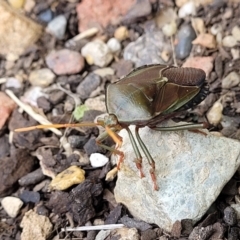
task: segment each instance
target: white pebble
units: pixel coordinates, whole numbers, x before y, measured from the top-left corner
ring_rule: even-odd
[[[230,72],[222,81],[222,88],[228,89],[236,86],[240,83],[240,76],[237,72],[233,71],[234,72]]]
[[[6,88],[14,88],[18,89],[22,87],[22,83],[18,78],[10,77],[11,78],[7,78],[6,84]]]
[[[50,69],[46,68],[42,68],[42,69],[35,70],[30,73],[29,78],[29,82],[34,86],[46,87],[53,83],[54,79],[55,79],[55,75]]]
[[[106,156],[99,153],[94,153],[90,155],[90,162],[92,167],[101,167],[105,165],[109,160]]]
[[[194,1],[190,1],[186,3],[179,9],[179,10],[178,14],[179,18],[184,18],[189,15],[193,15],[192,16],[196,15],[196,7]]]
[[[233,37],[238,41],[240,41],[240,28],[238,26],[234,26],[236,27],[233,27],[232,32]]]
[[[213,35],[217,35],[218,33],[222,31],[222,27],[221,24],[215,24],[211,27],[210,31]]]
[[[226,47],[232,47],[236,46],[237,42],[237,40],[231,35],[224,37],[222,41],[223,46]]]
[[[116,53],[120,51],[121,49],[121,45],[119,41],[115,38],[112,38],[108,40],[107,45],[108,46],[112,53]]]
[[[58,39],[63,39],[65,34],[67,24],[67,20],[65,16],[63,15],[59,15],[50,22],[48,24],[46,31],[50,33]]]
[[[42,88],[37,86],[32,86],[34,87],[31,87],[25,92],[23,97],[21,99],[24,103],[28,103],[33,106],[38,107],[37,100],[39,97],[43,96],[48,97],[48,95],[44,93],[43,94]]]
[[[234,61],[235,60],[236,60],[240,58],[240,54],[239,49],[231,48],[231,53]]]
[[[82,56],[84,56],[86,60],[90,65],[93,64],[94,64],[100,67],[104,67],[106,66],[112,61],[113,57],[113,56],[109,48],[103,41],[99,40],[95,40],[86,44],[82,49],[81,52]]]
[[[215,125],[215,126],[221,121],[222,117],[223,105],[219,102],[215,102],[207,114],[207,118],[210,124]]]
[[[164,25],[162,29],[163,32],[165,36],[170,37],[175,34],[177,30],[177,26],[175,21],[171,21],[173,22]]]
[[[2,207],[3,207],[6,212],[11,218],[15,218],[18,214],[20,210],[23,205],[23,203],[19,198],[8,196],[10,197],[4,197],[1,202]]]

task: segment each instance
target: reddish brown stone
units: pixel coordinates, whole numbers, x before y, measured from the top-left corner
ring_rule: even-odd
[[[100,24],[104,27],[111,23],[113,24],[119,22],[119,19],[127,13],[127,12],[132,6],[135,2],[135,0],[130,0],[126,1],[118,0],[113,1],[111,0],[84,0],[78,4],[77,9],[78,16],[79,20],[79,30],[80,32],[85,30],[89,28],[89,27],[96,26],[96,24]]]
[[[10,98],[3,92],[0,92],[0,117],[1,115],[0,122],[0,129],[2,128],[11,113],[16,106],[15,102]]]

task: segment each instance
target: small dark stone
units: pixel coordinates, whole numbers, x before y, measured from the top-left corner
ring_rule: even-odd
[[[84,144],[87,142],[88,138],[86,136],[72,135],[68,137],[68,141],[72,148],[83,148]]]
[[[221,79],[223,74],[223,65],[222,58],[219,54],[215,59],[214,66],[215,64],[215,71],[219,79]]]
[[[38,16],[39,20],[45,23],[46,23],[50,22],[53,18],[53,14],[51,10],[49,9],[46,10],[40,13],[39,14]]]
[[[141,240],[153,240],[157,239],[157,234],[154,230],[150,229],[146,229],[148,230],[142,232],[141,235]]]
[[[122,210],[122,205],[119,204],[110,212],[105,221],[105,224],[115,224],[117,223],[119,218],[120,218]]]
[[[213,231],[213,227],[211,226],[207,226],[209,227],[202,228],[198,226],[196,227],[195,227],[189,236],[189,240],[195,240],[199,239],[204,240],[210,239],[208,238],[212,235]]]
[[[87,154],[90,155],[93,153],[100,152],[102,152],[102,149],[98,146],[96,142],[96,138],[95,137],[91,137],[88,141],[84,146],[84,149]]]
[[[217,221],[214,225],[213,223],[213,228],[214,232],[212,236],[211,234],[211,239],[223,239],[225,230],[222,224],[218,222]]]
[[[65,93],[62,91],[54,91],[50,93],[49,97],[49,101],[54,105],[56,105],[62,102],[63,102],[63,101],[65,97]]]
[[[126,60],[122,59],[120,61],[116,62],[115,61],[112,65],[112,68],[116,71],[116,75],[119,79],[120,78],[127,75],[133,68],[133,64],[130,60]]]
[[[94,90],[100,85],[101,81],[101,77],[93,73],[90,73],[79,85],[76,90],[76,91],[81,99],[87,99]]]
[[[36,184],[43,180],[45,177],[45,176],[42,171],[41,168],[38,168],[38,169],[20,178],[18,181],[21,186],[26,186]]]
[[[26,190],[25,190],[20,194],[19,198],[25,203],[38,203],[40,200],[40,194],[37,192],[30,191]]]
[[[191,219],[184,219],[181,221],[182,229],[182,235],[184,236],[188,236],[193,230],[193,223]]]
[[[30,155],[26,149],[19,149],[11,148],[11,150],[10,157],[7,157],[0,159],[0,197],[3,197],[13,192],[14,190],[14,185],[21,177],[25,175],[31,171],[34,165],[34,157]]]
[[[182,225],[180,221],[176,221],[173,225],[171,232],[172,236],[177,237],[175,238],[179,238],[181,235]]]
[[[87,234],[87,240],[95,240],[96,236],[98,232],[96,231],[88,231]]]
[[[219,213],[215,212],[210,214],[202,221],[202,223],[198,225],[201,227],[208,227],[206,226],[211,225],[213,224],[217,221],[218,215],[218,214]]]
[[[140,230],[141,231],[147,231],[145,230],[150,229],[152,228],[151,225],[143,221],[138,220],[131,218],[127,216],[123,216],[120,220],[122,224],[123,223],[126,227],[132,228],[136,228]]]
[[[123,18],[122,21],[126,24],[128,24],[136,22],[139,18],[144,17],[146,17],[151,13],[152,9],[151,4],[149,0],[143,0],[139,1],[136,1],[134,5],[131,7]]]
[[[47,98],[43,96],[42,96],[37,99],[37,103],[38,107],[43,109],[45,111],[43,112],[48,112],[50,111],[52,107],[51,104]]]
[[[39,206],[37,206],[36,211],[39,215],[48,216],[49,216],[49,211],[45,206],[41,205]]]
[[[192,41],[196,38],[196,34],[194,30],[191,25],[183,25],[180,29],[177,35],[177,38],[178,42],[175,48],[176,58],[181,60],[184,59],[189,56],[190,53],[192,48]]]
[[[102,184],[100,183],[93,182],[87,179],[82,183],[77,186],[77,187],[73,188],[70,194],[70,204],[68,205],[70,209],[69,210],[71,213],[75,222],[76,222],[80,225],[82,225],[95,216],[96,214],[94,206],[98,204],[97,198],[96,197],[100,195],[102,193],[103,189]]]
[[[237,215],[235,211],[232,207],[226,207],[224,210],[224,215],[223,219],[225,222],[226,223],[231,226],[235,225],[237,222]]]
[[[10,146],[7,135],[3,135],[5,136],[0,137],[0,158],[2,158],[8,156],[10,153]]]
[[[233,228],[230,228],[228,235],[228,238],[226,239],[231,240],[239,240],[239,236],[240,236],[239,232],[239,228],[235,227],[231,227]]]

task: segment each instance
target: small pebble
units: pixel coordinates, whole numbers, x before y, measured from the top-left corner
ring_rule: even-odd
[[[239,49],[233,48],[231,48],[231,53],[234,61],[235,60],[236,60],[240,58],[240,53]]]
[[[70,135],[68,138],[68,142],[69,142],[72,148],[82,148],[87,141],[87,137],[86,136]]]
[[[235,71],[230,73],[222,80],[222,88],[228,89],[236,86],[240,83],[240,75],[236,72]]]
[[[63,15],[59,15],[50,22],[49,22],[47,26],[46,31],[50,33],[58,39],[63,39],[66,31],[67,21],[66,17]]]
[[[171,21],[170,23],[164,25],[162,29],[163,32],[165,36],[169,37],[173,36],[176,32],[177,30],[177,26],[175,21]]]
[[[106,112],[105,96],[104,94],[102,95],[101,95],[97,97],[93,98],[89,98],[85,101],[85,105],[90,109],[98,110],[102,112]]]
[[[229,35],[229,36],[224,37],[222,41],[222,45],[225,47],[232,47],[236,46],[237,42],[237,41],[233,36]]]
[[[29,76],[29,82],[34,86],[39,86],[44,88],[47,87],[52,84],[55,78],[55,75],[50,69],[46,68],[42,68],[42,69],[32,71]]]
[[[188,67],[199,68],[205,71],[207,77],[211,73],[213,68],[213,64],[214,58],[211,56],[208,57],[190,57],[186,60],[182,66],[183,67]]]
[[[38,169],[32,172],[31,172],[24,176],[19,179],[18,182],[21,186],[25,186],[34,185],[38,183],[44,179],[45,177],[41,169],[42,168],[38,168]]]
[[[1,204],[3,208],[6,212],[11,218],[15,218],[18,214],[20,210],[23,205],[23,203],[19,198],[8,196],[9,197],[4,197],[1,202]]]
[[[175,48],[176,56],[176,58],[181,59],[187,58],[186,57],[190,54],[192,47],[192,42],[196,37],[195,31],[194,30],[191,25],[183,25],[180,29],[177,35],[178,42]]]
[[[45,11],[41,12],[38,16],[39,20],[44,21],[42,22],[48,23],[52,20],[53,16],[53,11],[52,13],[51,9],[46,9]]]
[[[222,25],[218,23],[217,23],[213,25],[210,30],[213,35],[216,35],[222,31]]]
[[[40,200],[40,196],[39,192],[30,191],[26,190],[25,190],[19,195],[21,196],[19,196],[21,200],[25,203],[38,203]]]
[[[49,215],[49,211],[45,206],[41,205],[39,206],[37,206],[36,211],[38,215],[48,216]]]
[[[90,156],[90,162],[92,167],[101,167],[105,165],[109,160],[105,155],[98,153],[92,153]]]
[[[87,99],[90,95],[101,83],[101,78],[97,75],[93,73],[89,73],[86,78],[79,84],[76,90],[76,91],[81,99]]]
[[[167,8],[165,9],[163,10],[165,11],[160,11],[158,15],[156,16],[155,20],[158,27],[160,29],[165,25],[171,23],[169,22],[173,21],[175,22],[178,18],[177,13],[176,15],[176,10],[172,8]]]
[[[129,34],[128,30],[126,26],[121,26],[117,28],[114,33],[114,36],[117,40],[122,41],[128,38]]]
[[[86,44],[82,49],[81,52],[82,56],[84,56],[86,60],[90,65],[94,64],[100,67],[104,67],[106,66],[112,61],[113,57],[113,56],[108,46],[103,41],[99,40],[95,40]]]
[[[49,236],[52,230],[52,225],[48,217],[42,215],[38,215],[37,213],[32,210],[29,210],[29,211],[25,213],[23,218],[20,224],[21,229],[22,227],[21,239],[24,240],[30,240],[37,239],[39,240],[48,239]]]
[[[48,98],[50,102],[54,105],[56,105],[60,103],[65,99],[65,95],[66,95],[64,92],[59,90],[59,92],[57,89],[56,91],[52,91],[49,96],[49,98]]]
[[[179,9],[178,14],[179,18],[185,18],[187,16],[192,15],[192,16],[196,15],[196,8],[195,3],[194,1],[190,1],[188,2],[187,2]]]
[[[232,8],[229,8],[225,9],[225,10],[222,16],[223,19],[228,19],[232,17],[233,13],[233,9]]]
[[[197,36],[197,37],[193,42],[192,40],[192,44],[198,44],[204,47],[209,48],[211,49],[216,48],[216,42],[215,37],[211,34],[206,33],[202,33]]]
[[[39,108],[41,108],[44,112],[48,112],[52,109],[52,105],[48,99],[46,97],[42,96],[37,99],[37,104]]]
[[[103,150],[102,149],[96,142],[96,138],[95,137],[91,137],[84,146],[84,149],[86,153],[88,156],[92,154],[93,153],[95,153]]]
[[[41,87],[37,87],[33,86],[35,87],[30,87],[24,94],[22,98],[22,101],[36,107],[38,106],[37,104],[37,100],[39,97],[46,96],[46,94],[42,92],[42,88]]]
[[[6,85],[5,84],[6,88],[11,88],[20,89],[22,86],[22,82],[17,78],[9,77],[11,78],[7,78]]]
[[[161,52],[161,58],[166,62],[168,62],[170,57],[170,52],[165,50]]]
[[[104,225],[104,220],[102,219],[98,219],[98,218],[93,221],[93,226]]]
[[[25,2],[25,0],[8,0],[9,4],[14,8],[18,9],[22,8]]]
[[[0,111],[1,115],[0,122],[0,129],[2,129],[2,128],[16,106],[15,102],[3,92],[0,91]]]
[[[49,187],[54,190],[61,190],[59,191],[65,190],[74,185],[83,182],[85,179],[85,171],[80,168],[76,166],[72,166],[57,175],[51,182]]]
[[[119,53],[121,49],[121,45],[119,41],[115,38],[112,38],[108,40],[107,45],[112,53]]]
[[[215,126],[220,123],[220,122],[222,118],[223,105],[219,102],[215,102],[214,104],[208,112],[207,114],[207,118],[210,124],[214,125]]]
[[[114,75],[114,71],[115,73],[114,69],[113,69],[109,67],[107,68],[100,68],[93,71],[94,74],[98,75],[103,78],[104,77],[108,76],[109,75]]]
[[[60,75],[73,74],[80,72],[84,67],[84,59],[81,55],[80,53],[66,49],[63,49],[58,51],[52,52],[46,56],[46,63],[49,68],[53,70],[56,74]]]
[[[24,6],[24,10],[29,13],[31,12],[34,7],[35,7],[36,3],[34,0],[26,0]]]
[[[202,34],[200,33],[205,33],[206,31],[206,30],[203,19],[201,18],[192,18],[191,22],[193,27],[194,28],[196,32]]]
[[[235,225],[236,223],[237,225],[237,215],[235,211],[232,207],[226,207],[224,210],[224,216],[223,218],[224,222],[231,226]]]
[[[232,30],[232,34],[234,38],[238,41],[240,41],[240,27],[236,26],[234,26]]]

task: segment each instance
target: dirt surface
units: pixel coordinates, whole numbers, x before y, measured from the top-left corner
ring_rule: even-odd
[[[33,5],[21,9],[21,13],[39,24],[44,30],[54,17],[62,15],[67,19],[65,35],[57,37],[47,31],[44,31],[38,41],[26,48],[24,53],[12,60],[10,55],[1,57],[0,64],[1,79],[8,79],[0,82],[1,91],[10,90],[21,100],[30,103],[35,111],[54,123],[66,123],[74,121],[72,114],[77,105],[83,104],[89,107],[80,118],[83,121],[93,122],[96,117],[106,112],[104,98],[106,85],[127,74],[135,66],[135,62],[123,58],[124,51],[127,46],[145,34],[148,25],[155,21],[161,26],[160,16],[167,8],[175,12],[176,16],[172,18],[176,24],[176,31],[171,29],[171,21],[165,21],[170,25],[166,32],[173,31],[174,33],[164,37],[166,44],[172,43],[175,52],[159,52],[167,65],[174,65],[174,59],[178,66],[192,66],[203,68],[207,73],[207,80],[210,86],[208,96],[198,107],[183,114],[176,119],[197,123],[207,120],[211,125],[210,130],[231,138],[240,139],[240,33],[235,27],[240,27],[240,3],[236,1],[203,1],[204,5],[196,5],[194,17],[189,14],[180,18],[178,14],[184,1],[163,0],[138,1],[116,11],[112,11],[108,0],[102,2],[107,9],[98,8],[93,4],[97,1],[82,2],[82,9],[79,1],[35,0]],[[111,153],[99,147],[95,142],[100,130],[96,127],[60,130],[64,135],[60,142],[60,136],[50,131],[37,130],[20,133],[12,133],[14,129],[39,124],[26,112],[18,111],[18,107],[11,102],[11,110],[0,110],[9,114],[0,129],[0,197],[12,196],[22,199],[23,205],[15,218],[10,217],[1,206],[0,213],[0,239],[20,239],[23,228],[19,226],[26,212],[32,209],[41,215],[49,218],[52,228],[45,239],[52,239],[57,236],[62,239],[94,239],[99,231],[64,232],[58,233],[67,226],[71,227],[122,223],[129,228],[136,228],[138,237],[133,239],[202,239],[240,239],[240,223],[236,212],[230,205],[239,203],[239,172],[231,179],[204,218],[194,226],[189,219],[176,222],[171,232],[167,233],[157,226],[135,220],[124,206],[116,203],[113,195],[116,178],[112,181],[105,181],[106,174],[114,167],[109,161],[104,167],[92,167],[89,161],[90,154],[98,152],[110,157]],[[86,57],[81,51],[86,44],[94,39],[100,39],[106,42],[114,36],[119,38],[121,48],[113,54],[112,59],[103,66],[91,65],[92,59]],[[74,184],[66,188],[50,185],[51,179],[71,166],[81,167],[85,172],[85,179],[81,184],[78,177]],[[70,44],[72,39],[81,31],[89,30],[89,27],[97,27],[97,33]],[[53,70],[38,81],[33,76],[33,71],[45,68]],[[194,26],[192,35],[182,43],[187,34],[180,35],[183,25]],[[95,71],[108,66],[114,72],[100,77]],[[43,89],[38,98],[39,90],[32,91],[29,98],[26,93],[35,85]],[[104,239],[116,239],[124,233],[113,233]],[[113,140],[106,139],[103,144],[114,146]],[[119,30],[124,25],[128,32],[126,36]],[[51,50],[63,50],[67,51],[50,55]],[[92,15],[92,9],[98,9],[97,16]],[[195,58],[195,62],[188,63],[188,57]],[[79,17],[84,10],[84,21]],[[236,38],[228,40],[223,39],[230,36]],[[70,63],[66,68],[65,62]],[[89,17],[92,21],[85,21]],[[108,11],[108,17],[104,17]]]

